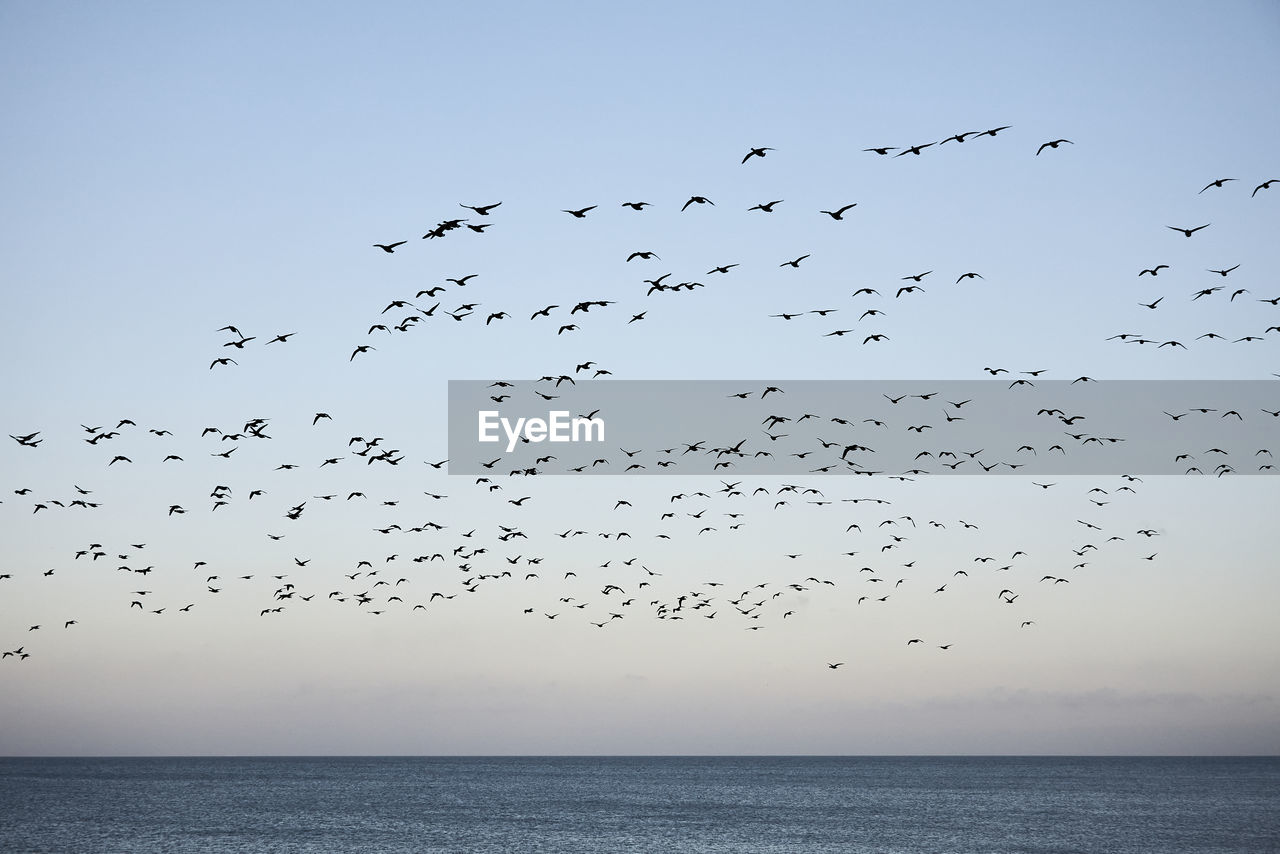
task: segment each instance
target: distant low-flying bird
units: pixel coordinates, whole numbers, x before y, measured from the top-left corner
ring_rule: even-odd
[[[1229,268],[1223,269],[1212,269],[1206,270],[1209,272],[1215,273],[1225,277],[1241,265],[1237,264]]]
[[[1251,194],[1251,199],[1260,190],[1265,189],[1269,189],[1273,183],[1280,181],[1280,179],[1276,179],[1272,178],[1256,186]]]
[[[844,213],[856,206],[856,203],[851,203],[845,205],[834,211],[824,210],[819,211],[820,213],[828,215],[834,220],[841,221]]]
[[[688,208],[692,204],[710,204],[714,207],[714,203],[704,196],[690,196],[690,199],[682,205],[681,212]]]
[[[783,200],[775,200],[768,202],[755,205],[747,209],[750,211],[759,210],[763,212],[769,213],[773,212],[773,207],[778,204],[782,203]]]
[[[479,216],[487,216],[491,210],[501,205],[503,202],[493,203],[493,204],[477,206],[468,205],[459,203],[461,207],[472,210]]]
[[[924,148],[929,147],[937,143],[933,142],[919,145],[911,146],[899,152],[895,157],[900,157],[910,153],[918,156]]]
[[[1221,188],[1225,182],[1238,180],[1234,178],[1224,178],[1212,181],[1200,190],[1198,194],[1202,193],[1211,188]]]
[[[779,265],[780,267],[791,266],[798,269],[800,262],[810,257],[810,254],[805,254],[793,260],[784,262]]]
[[[1192,228],[1183,228],[1172,226],[1167,226],[1167,228],[1177,231],[1185,235],[1184,236],[1189,238],[1194,233],[1208,227],[1212,223],[1205,223],[1207,224]]]
[[[396,247],[403,245],[407,242],[403,240],[389,244],[373,244],[374,248],[379,248],[389,254],[393,254]]]
[[[1062,143],[1070,144],[1074,144],[1071,140],[1063,139],[1059,139],[1043,143],[1037,150],[1036,155],[1037,156],[1046,148],[1057,149]]]
[[[1158,276],[1160,269],[1169,269],[1169,265],[1161,264],[1152,268],[1140,270],[1139,277],[1145,275]]]
[[[643,208],[652,204],[641,200],[641,202],[623,202],[621,206],[630,208],[636,211],[642,211]]]
[[[585,218],[586,214],[597,207],[596,205],[590,206],[575,210],[563,210],[563,212],[568,213],[576,218]]]
[[[648,251],[636,251],[629,254],[625,261],[629,262],[636,258],[640,258],[644,260],[656,259],[661,260],[654,252]]]
[[[767,150],[768,151],[776,150],[768,147],[761,147],[759,148],[751,148],[743,158],[741,162],[743,165],[752,157],[765,158]]]

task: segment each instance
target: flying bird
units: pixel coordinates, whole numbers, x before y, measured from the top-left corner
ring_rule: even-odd
[[[1037,150],[1036,155],[1037,156],[1046,148],[1057,149],[1062,143],[1070,144],[1074,144],[1071,140],[1063,139],[1059,139],[1043,143]]]
[[[856,203],[851,203],[843,206],[834,211],[824,210],[818,211],[829,216],[834,220],[839,221],[843,220],[843,214],[854,207],[856,207]]]
[[[1225,182],[1238,180],[1234,178],[1223,178],[1212,181],[1199,191],[1198,194],[1200,194],[1211,188],[1222,188]]]

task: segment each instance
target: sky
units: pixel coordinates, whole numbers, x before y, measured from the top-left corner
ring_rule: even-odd
[[[1277,487],[1253,446],[1231,446],[1232,476],[1214,477],[1209,447],[1188,446],[1189,462],[1209,474],[857,475],[803,468],[830,450],[805,444],[793,473],[658,471],[666,436],[684,429],[664,390],[685,379],[752,392],[813,380],[936,383],[943,402],[958,381],[1141,380],[1255,380],[1240,420],[1280,438],[1280,389],[1261,407],[1255,389],[1280,377],[1280,180],[1277,158],[1280,11],[1274,3],[764,3],[326,4],[57,3],[0,5],[0,280],[3,286],[0,485],[0,755],[413,754],[1274,754],[1280,751],[1280,633],[1274,620]],[[626,406],[632,433],[652,419],[654,444],[600,450],[612,473],[464,474],[450,459],[450,381],[512,382],[567,401],[598,383],[649,380]],[[854,444],[875,429],[838,385],[810,400],[830,439]],[[742,428],[754,449],[773,445],[754,418]],[[783,418],[805,414],[774,396]]]

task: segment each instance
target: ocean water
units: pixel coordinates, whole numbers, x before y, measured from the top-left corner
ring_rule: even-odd
[[[0,852],[170,852],[369,852],[527,852],[615,854],[622,852],[838,852],[842,854],[1005,854],[1154,854],[1280,851],[1280,758],[813,758],[386,758],[0,758]]]

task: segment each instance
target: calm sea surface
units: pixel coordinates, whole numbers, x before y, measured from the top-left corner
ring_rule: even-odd
[[[1280,758],[770,758],[276,758],[0,759],[0,852],[21,852],[404,852],[828,852],[882,854],[969,852],[1052,852],[1066,854],[1280,851]]]

